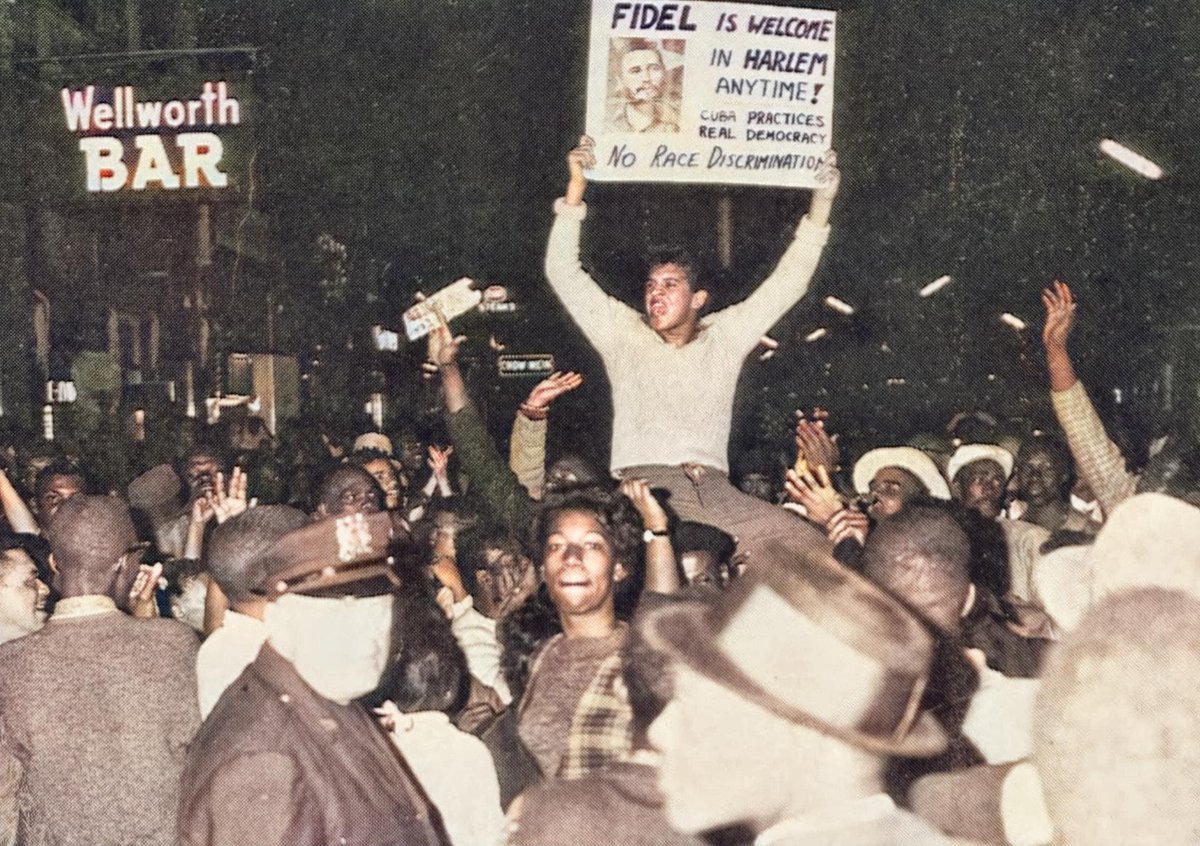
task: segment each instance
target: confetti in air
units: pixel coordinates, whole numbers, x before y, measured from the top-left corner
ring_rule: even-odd
[[[924,286],[919,292],[919,297],[928,297],[939,291],[949,285],[953,279],[948,275],[944,275]]]
[[[855,310],[854,307],[835,296],[829,295],[823,300],[826,306],[847,316],[854,314]]]
[[[1115,141],[1108,139],[1104,139],[1099,142],[1099,150],[1124,166],[1149,179],[1154,180],[1160,179],[1163,175],[1163,169],[1154,162]]]
[[[1026,323],[1021,319],[1010,313],[1005,312],[1000,315],[999,320],[1017,331],[1022,331],[1027,328]]]

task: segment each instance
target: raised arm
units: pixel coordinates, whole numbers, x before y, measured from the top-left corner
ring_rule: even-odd
[[[524,532],[533,516],[535,504],[504,462],[474,405],[470,401],[457,360],[457,350],[463,338],[453,338],[445,323],[429,335],[429,358],[440,374],[445,395],[448,426],[463,470],[471,478],[473,489],[477,490],[495,516],[504,520],[517,531]]]
[[[645,573],[644,590],[667,594],[676,592],[681,586],[679,570],[668,530],[668,516],[652,492],[648,480],[631,478],[623,481],[620,487],[621,493],[630,499],[641,516],[644,528],[651,533],[645,547]]]
[[[1083,385],[1077,378],[1067,348],[1067,341],[1073,327],[1076,305],[1069,287],[1056,279],[1052,286],[1041,293],[1046,314],[1043,336],[1050,382],[1051,398],[1055,413],[1076,463],[1079,476],[1092,488],[1106,515],[1119,503],[1134,494],[1138,477],[1127,470],[1125,461],[1118,447],[1109,437]]]
[[[510,440],[510,453],[509,466],[521,484],[533,499],[540,500],[544,491],[546,462],[545,445],[550,404],[559,396],[578,387],[584,378],[575,372],[556,372],[537,384],[520,407],[515,417]]]
[[[11,528],[15,532],[35,535],[39,533],[39,527],[30,509],[12,483],[5,470],[0,467],[0,504]]]
[[[773,271],[747,299],[720,312],[717,317],[723,330],[749,350],[763,333],[770,329],[807,291],[818,264],[828,237],[830,211],[840,183],[840,173],[834,151],[830,150],[823,156],[817,175],[820,185],[814,190],[808,214],[799,222],[793,242],[786,250]]]
[[[545,272],[551,288],[589,341],[601,352],[619,342],[622,324],[638,320],[638,313],[622,302],[607,295],[581,265],[579,255],[582,222],[586,216],[586,206],[583,201],[586,184],[585,169],[596,164],[592,138],[582,135],[579,145],[567,154],[569,177],[565,195],[554,203],[555,218],[551,228],[545,262]]]

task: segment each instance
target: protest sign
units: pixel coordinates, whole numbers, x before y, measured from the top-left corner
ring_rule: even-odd
[[[718,2],[626,2],[622,0],[594,0],[591,23],[586,131],[596,140],[597,165],[588,175],[596,180],[691,182],[813,187],[821,154],[831,147],[836,15],[833,11]]]

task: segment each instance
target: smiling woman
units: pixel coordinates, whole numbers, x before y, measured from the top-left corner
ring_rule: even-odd
[[[631,502],[618,494],[575,493],[548,504],[538,521],[535,536],[540,546],[543,578],[564,632],[548,640],[536,657],[519,708],[518,733],[546,778],[577,778],[619,757],[631,749],[630,710],[620,677],[620,651],[627,629],[620,619],[635,592],[642,557],[641,522]]]

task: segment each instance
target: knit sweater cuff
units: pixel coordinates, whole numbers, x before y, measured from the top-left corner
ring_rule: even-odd
[[[586,218],[587,208],[586,203],[581,203],[577,205],[572,205],[567,203],[564,198],[559,198],[554,202],[553,207],[555,214],[577,221],[582,221]]]
[[[801,220],[796,230],[796,240],[823,247],[827,242],[831,229],[828,223],[822,226],[815,224],[806,214]]]

